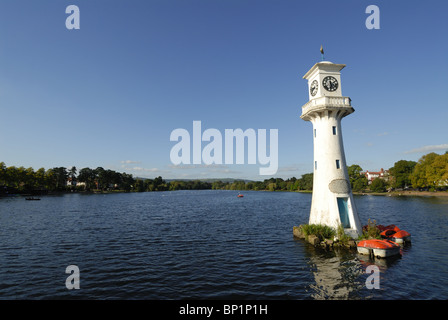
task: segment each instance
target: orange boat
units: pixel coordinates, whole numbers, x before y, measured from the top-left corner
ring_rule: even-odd
[[[357,248],[358,253],[372,256],[380,258],[385,258],[396,255],[400,253],[400,246],[394,242],[389,240],[384,240],[373,239],[369,240],[363,240],[358,243]]]
[[[393,235],[398,231],[396,231],[392,229],[387,229],[389,230],[385,230],[380,233],[381,237],[384,238],[388,239],[392,237],[392,235]]]
[[[377,225],[377,228],[381,231],[394,230],[396,232],[400,230],[397,226],[392,224],[392,225],[385,226],[383,225]]]
[[[238,194],[237,198],[238,197],[245,197],[241,194]]]
[[[388,229],[386,229],[380,233],[382,238],[389,239],[395,242],[400,244],[411,241],[411,237],[410,233],[404,230],[400,230],[398,227],[394,226],[394,228]]]
[[[402,243],[409,242],[411,241],[411,237],[410,233],[404,230],[400,230],[392,235],[391,237],[392,241],[393,241],[400,244]]]

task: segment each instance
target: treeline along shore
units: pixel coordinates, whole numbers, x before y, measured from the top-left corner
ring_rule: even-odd
[[[88,168],[83,168],[79,170],[75,167],[68,168],[58,167],[47,169],[42,168],[38,169],[10,166],[6,166],[5,162],[0,162],[0,195],[19,194],[43,194],[55,192],[139,192],[212,189],[219,190],[289,191],[296,191],[311,192],[313,188],[313,173],[304,174],[299,178],[293,177],[288,179],[272,178],[259,181],[222,179],[182,180],[165,180],[161,176],[151,179],[135,177],[131,174],[123,173],[100,167],[94,169]],[[418,162],[403,160],[397,162],[384,175],[369,182],[362,168],[355,164],[348,167],[348,172],[352,190],[356,193],[374,193],[378,194],[396,191],[410,195],[410,191],[419,192],[435,192],[448,190],[448,151],[442,155],[431,153],[424,155]]]

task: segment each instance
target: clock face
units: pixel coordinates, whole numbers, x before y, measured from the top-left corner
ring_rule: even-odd
[[[311,83],[310,88],[310,92],[311,96],[315,96],[318,90],[318,84],[317,80],[315,80]]]
[[[338,82],[337,79],[331,76],[328,76],[324,78],[322,82],[323,87],[328,91],[332,92],[337,90],[338,86]]]

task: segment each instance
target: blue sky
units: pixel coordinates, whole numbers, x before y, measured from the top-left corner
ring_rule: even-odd
[[[38,1],[0,0],[0,160],[8,165],[48,169],[55,166],[102,167],[150,178],[160,175],[165,178],[238,178],[262,180],[270,176],[259,176],[259,165],[183,165],[177,168],[170,162],[170,150],[176,143],[169,140],[173,129],[182,128],[192,132],[193,121],[201,120],[203,130],[214,127],[223,133],[225,129],[278,129],[278,171],[275,177],[298,177],[313,170],[312,124],[300,119],[301,106],[308,101],[307,82],[301,77],[321,58],[319,48],[323,43],[326,60],[347,65],[342,71],[342,95],[351,97],[356,112],[342,120],[342,131],[347,162],[371,171],[390,168],[398,160],[417,160],[428,152],[444,153],[448,148],[447,58],[448,2],[444,1],[365,0],[315,1],[277,0],[148,0],[144,1],[88,0],[42,0]],[[380,10],[380,30],[368,30],[365,25],[367,5],[376,4]],[[68,30],[65,25],[67,6],[73,4],[80,8],[80,30]]]

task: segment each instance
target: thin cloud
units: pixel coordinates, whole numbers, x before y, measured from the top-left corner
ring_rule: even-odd
[[[128,167],[122,165],[122,168],[127,172],[133,174],[141,175],[143,176],[150,175],[152,176],[163,175],[171,173],[171,172],[166,170],[162,170],[158,168],[146,168],[138,166]]]
[[[241,171],[231,170],[228,165],[216,164],[212,164],[208,165],[204,164],[190,165],[171,165],[171,164],[167,166],[172,169],[181,170],[190,170],[195,169],[199,170],[199,175],[204,175],[204,172],[211,173],[223,173],[230,174],[241,173]],[[191,174],[186,174],[189,175]]]
[[[125,160],[120,162],[123,164],[138,164],[142,162],[140,161]]]
[[[131,167],[133,168],[128,168],[128,169],[136,171],[151,172],[156,172],[161,171],[157,168],[149,168],[135,167]]]
[[[288,166],[284,167],[279,167],[277,171],[278,173],[285,172],[295,172],[299,171],[299,168],[297,167],[291,166]]]
[[[407,151],[403,152],[406,154],[419,153],[427,153],[431,152],[448,150],[448,144],[441,144],[439,145],[429,145],[414,149]]]
[[[209,165],[203,164],[179,165],[175,165],[171,164],[167,166],[174,169],[186,169],[213,168],[228,168],[228,166],[227,165],[217,164],[211,164]]]

